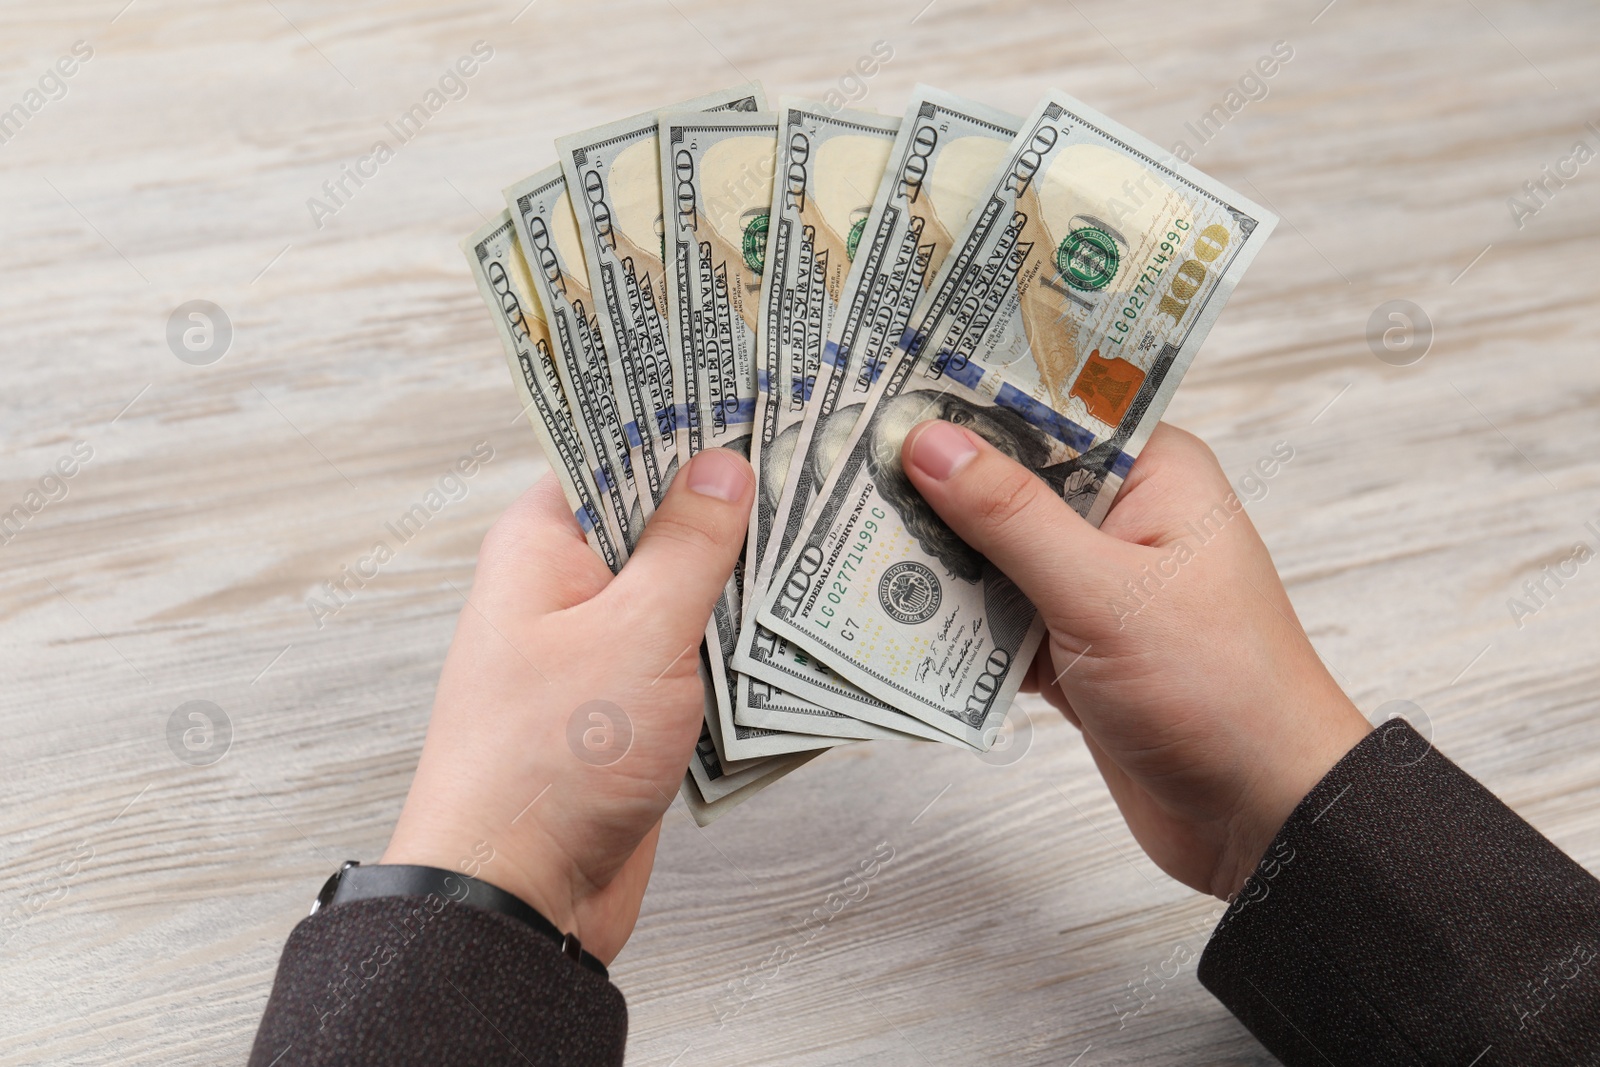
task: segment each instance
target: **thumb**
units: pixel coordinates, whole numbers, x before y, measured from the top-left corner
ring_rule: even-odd
[[[745,535],[753,501],[754,475],[747,461],[727,449],[710,449],[697,454],[675,477],[626,564],[605,591],[631,612],[651,620],[674,645],[699,644],[712,608],[726,586],[745,543]]]
[[[926,501],[959,536],[1003,571],[1037,607],[1050,623],[1081,634],[1085,624],[1104,619],[1106,604],[1117,594],[1116,581],[1130,566],[1137,547],[1121,542],[1090,525],[1041,479],[977,434],[947,422],[936,420],[917,425],[906,438],[902,450],[902,468]]]

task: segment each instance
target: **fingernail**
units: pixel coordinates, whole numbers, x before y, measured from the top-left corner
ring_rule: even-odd
[[[911,461],[923,474],[937,481],[946,481],[966,466],[977,454],[978,450],[966,433],[948,422],[936,421],[925,426],[912,442]]]
[[[690,462],[687,476],[689,488],[698,494],[729,502],[739,500],[751,478],[734,457],[721,450],[710,450],[697,456]]]

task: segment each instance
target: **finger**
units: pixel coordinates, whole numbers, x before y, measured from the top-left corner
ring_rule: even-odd
[[[913,428],[902,449],[904,471],[924,498],[960,537],[999,567],[1037,605],[1051,624],[1074,632],[1082,622],[1098,620],[1117,591],[1117,585],[1134,566],[1134,548],[1102,533],[1077,514],[1039,477],[993,447],[978,434],[943,421],[930,421]]]
[[[1081,722],[1062,688],[1058,683],[1069,668],[1058,670],[1055,665],[1051,642],[1047,639],[1041,643],[1023,685],[1023,691],[1038,693],[1073,725],[1081,730]]]
[[[606,593],[620,608],[649,621],[657,634],[674,647],[690,647],[700,642],[713,606],[727,584],[744,543],[754,490],[754,476],[747,461],[727,449],[711,449],[698,454],[679,473],[646,527],[630,559]],[[684,658],[692,667],[693,656]]]
[[[1233,491],[1215,455],[1201,438],[1164,422],[1158,424],[1118,492],[1115,504],[1101,529],[1120,538],[1147,543],[1160,540],[1174,514],[1189,515],[1204,511]]]
[[[1164,422],[1158,422],[1137,460],[1119,489],[1115,502],[1119,502],[1137,486],[1155,473],[1156,469],[1165,463],[1165,457],[1175,449],[1184,447],[1181,438],[1191,438],[1190,434]]]
[[[474,602],[486,608],[494,607],[526,613],[542,614],[565,609],[592,597],[609,583],[610,574],[602,560],[590,547],[566,499],[556,475],[552,471],[524,493],[493,523],[480,548],[474,584]]]

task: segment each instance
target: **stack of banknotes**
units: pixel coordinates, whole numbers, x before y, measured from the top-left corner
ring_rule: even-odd
[[[462,244],[495,321],[523,404],[592,547],[613,570],[621,568],[678,468],[702,448],[725,447],[747,454],[759,481],[744,557],[717,606],[700,653],[707,690],[703,731],[681,793],[701,825],[831,747],[870,740],[931,741],[985,750],[994,742],[1043,633],[1034,605],[935,516],[900,471],[899,446],[913,425],[933,417],[964,424],[1025,464],[1091,522],[1100,522],[1217,315],[1276,222],[1275,216],[1065,93],[1051,92],[1024,118],[921,85],[900,118],[784,97],[774,110],[753,83],[557,139],[557,163],[505,190],[507,209]]]

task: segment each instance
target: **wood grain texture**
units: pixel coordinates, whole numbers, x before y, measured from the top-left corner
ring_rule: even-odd
[[[1595,359],[1600,162],[1590,163],[1519,228],[1506,201],[1600,122],[1599,11],[1584,2],[1251,0],[1232,5],[808,0],[807,4],[379,2],[103,0],[0,8],[0,108],[14,104],[79,39],[94,55],[0,152],[0,313],[5,342],[0,511],[10,509],[79,440],[94,456],[0,553],[0,1035],[0,1063],[238,1063],[250,1043],[284,938],[338,860],[378,855],[409,782],[436,677],[484,528],[543,468],[455,242],[499,206],[499,189],[551,162],[554,136],[751,77],[778,91],[825,94],[878,39],[894,48],[863,102],[894,114],[918,80],[1020,111],[1055,84],[1165,144],[1175,144],[1280,39],[1295,57],[1197,153],[1196,163],[1285,217],[1210,339],[1168,417],[1208,438],[1235,478],[1282,440],[1296,453],[1252,509],[1319,650],[1363,709],[1406,698],[1425,709],[1434,741],[1592,871],[1600,868],[1600,563],[1589,564],[1519,628],[1506,601],[1600,522],[1600,368]],[[672,813],[638,931],[614,970],[632,1009],[632,1064],[1265,1064],[1270,1059],[1182,967],[1137,1017],[1118,1020],[1127,987],[1206,936],[1216,905],[1166,880],[1132,844],[1073,731],[1039,706],[1026,758],[1001,769],[940,746],[866,745],[828,754],[704,832]],[[320,629],[305,604],[481,440],[497,458]],[[320,229],[305,205],[479,39],[495,58]],[[178,362],[163,337],[173,308],[201,297],[224,307],[236,331],[228,356],[206,368]],[[1368,316],[1395,297],[1426,308],[1437,336],[1419,365],[1387,367],[1368,350]],[[168,716],[193,699],[215,701],[232,719],[232,750],[212,767],[187,767],[168,748]],[[896,852],[869,892],[810,937],[798,925],[882,841]],[[748,981],[749,1001],[720,1027],[717,1006],[729,981]]]

